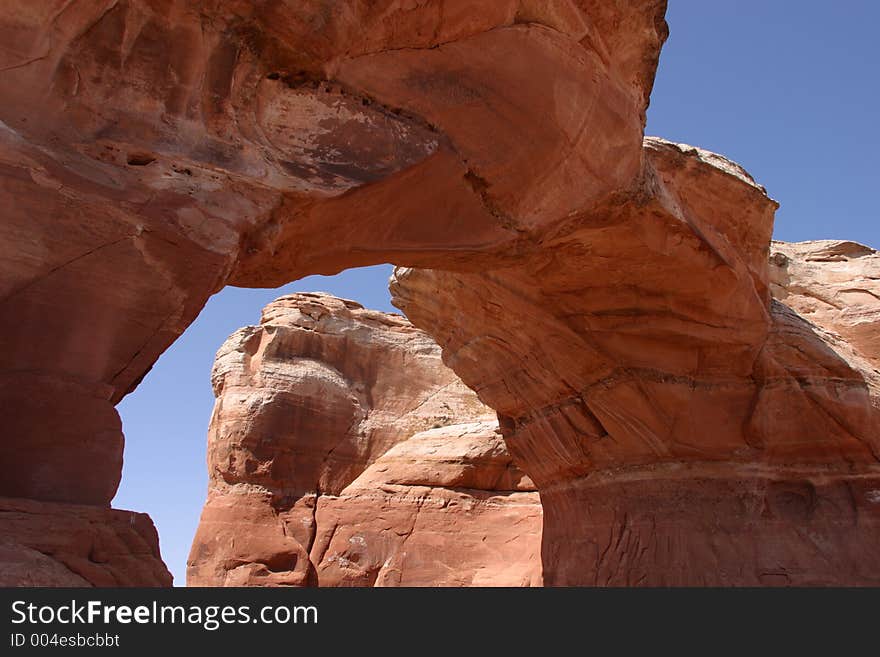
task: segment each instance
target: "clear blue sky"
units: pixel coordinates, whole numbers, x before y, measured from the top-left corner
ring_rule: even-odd
[[[776,237],[790,241],[843,237],[880,247],[876,193],[880,185],[877,161],[880,146],[876,124],[880,105],[880,41],[875,33],[880,22],[880,3],[875,0],[802,1],[780,0],[671,0],[668,16],[672,34],[664,49],[649,116],[648,133],[720,152],[745,166],[783,206],[777,214]],[[159,361],[140,387],[119,405],[127,441],[123,479],[113,506],[149,512],[159,528],[162,552],[178,586],[184,584],[186,558],[206,492],[205,441],[213,400],[209,379],[214,354],[226,337],[238,327],[258,322],[262,306],[287,292],[321,290],[357,300],[369,307],[392,311],[386,286],[389,265],[347,271],[336,277],[311,277],[277,290],[248,290],[228,288],[212,298],[195,323]]]

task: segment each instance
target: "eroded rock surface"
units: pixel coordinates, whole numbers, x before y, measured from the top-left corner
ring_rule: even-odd
[[[157,358],[196,316],[208,297],[226,284],[262,286],[282,284],[309,273],[334,273],[351,266],[391,261],[407,265],[486,266],[475,255],[497,260],[514,256],[525,231],[558,221],[561,216],[625,183],[638,169],[638,141],[665,27],[663,1],[646,0],[615,3],[517,0],[433,1],[410,6],[396,2],[266,3],[178,0],[59,0],[39,3],[11,1],[0,6],[0,170],[5,213],[0,228],[0,322],[4,326],[0,386],[3,402],[21,410],[0,454],[0,494],[46,500],[108,504],[118,484],[123,443],[114,404],[135,387]],[[39,478],[25,464],[39,462]]]
[[[0,10],[0,93],[0,160],[5,202],[0,319],[5,328],[0,392],[21,410],[21,425],[4,446],[0,467],[40,460],[42,482],[23,475],[3,479],[2,494],[105,505],[118,484],[123,439],[113,405],[133,388],[158,357],[225,283],[261,286],[281,284],[309,273],[333,273],[348,267],[379,262],[479,267],[473,256],[511,257],[525,230],[549,223],[623,184],[638,170],[638,142],[660,45],[665,37],[664,2],[649,0],[618,3],[487,0],[467,4],[438,0],[410,7],[395,2],[277,3],[113,0],[5,3]],[[58,431],[44,430],[45,406],[56,407]]]
[[[107,507],[119,483],[124,438],[114,405],[137,385],[157,358],[194,319],[208,297],[226,284],[273,286],[310,273],[333,273],[352,266],[393,261],[405,265],[479,269],[514,259],[568,214],[625,184],[639,169],[641,128],[665,31],[665,0],[628,0],[621,2],[508,0],[266,3],[183,0],[88,0],[83,2],[11,0],[0,5],[0,186],[4,212],[0,228],[0,404],[17,409],[0,450],[0,495]]]
[[[209,433],[210,490],[189,561],[188,582],[195,585],[341,585],[526,584],[540,582],[540,503],[529,479],[514,467],[498,432],[495,416],[441,361],[438,345],[402,317],[364,309],[357,303],[320,294],[298,294],[280,298],[265,308],[260,326],[245,327],[232,335],[218,353],[212,378],[217,399]]]
[[[798,243],[787,243],[775,241],[771,244],[770,279],[774,296],[813,323],[835,334],[847,342],[875,367],[880,367],[880,257],[874,249],[854,242],[823,240]]]
[[[770,298],[767,258],[775,204],[740,167],[706,151],[649,138],[645,142],[644,172],[637,185],[613,205],[583,215],[572,229],[510,267],[477,274],[398,269],[392,288],[396,302],[413,322],[439,339],[446,361],[499,415],[507,446],[541,491],[545,517],[543,552],[544,577],[548,584],[623,585],[876,583],[880,574],[875,545],[880,515],[878,392],[875,370],[853,349]]]
[[[4,529],[0,541],[0,586],[57,587],[116,587],[120,586],[165,587],[172,585],[172,577],[162,561],[159,550],[159,538],[151,520],[146,514],[81,505],[50,503],[0,497],[0,525]]]
[[[740,166],[700,149],[643,138],[645,113],[666,28],[664,0],[476,0],[269,3],[180,0],[7,1],[0,4],[0,327],[0,403],[15,410],[0,452],[0,496],[107,507],[118,484],[124,439],[115,406],[223,285],[272,286],[310,274],[390,261],[402,266],[394,292],[411,320],[441,342],[446,363],[501,417],[501,430],[511,454],[540,490],[544,504],[543,571],[547,584],[860,584],[877,582],[877,394],[868,282],[814,284],[813,261],[793,252],[791,271],[771,280],[767,265],[774,204]],[[302,583],[319,578],[307,557],[315,546],[314,495],[342,495],[389,447],[425,428],[396,391],[390,408],[347,384],[357,379],[343,364],[317,359],[300,382],[279,378],[279,413],[316,391],[322,402],[276,461],[304,478],[289,491],[262,445],[247,443],[278,423],[256,396],[254,433],[234,405],[217,411],[226,446],[211,453],[214,488],[205,513],[204,547],[231,545],[230,514],[253,524],[209,579]],[[265,335],[253,343],[242,333],[229,373],[261,370]],[[345,438],[337,450],[323,455],[314,437],[328,408]],[[406,435],[383,432],[384,420],[411,419]],[[779,283],[799,316],[769,297],[774,283]],[[373,578],[374,566],[356,566],[352,577]],[[868,261],[843,247],[849,268]],[[834,308],[809,307],[815,291]],[[261,538],[268,516],[279,526]]]
[[[321,496],[316,517],[318,532],[312,552],[320,586],[539,586],[542,582],[540,552],[542,517],[540,501],[531,481],[513,464],[494,421],[446,426],[416,434],[385,453],[337,496]]]

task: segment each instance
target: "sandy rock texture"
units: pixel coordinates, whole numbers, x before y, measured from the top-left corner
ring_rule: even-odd
[[[880,367],[880,257],[874,249],[854,242],[829,240],[797,243],[773,242],[771,246],[770,271],[771,288],[774,296],[805,318],[847,342],[864,357],[870,361],[872,368]]]
[[[592,1],[477,0],[286,2],[175,0],[11,0],[0,5],[0,252],[0,404],[16,410],[0,450],[0,496],[107,507],[119,483],[124,437],[114,405],[135,388],[159,356],[194,319],[209,296],[227,284],[270,287],[310,273],[334,273],[353,266],[384,262],[478,270],[517,258],[519,251],[536,247],[544,230],[624,184],[639,171],[641,129],[665,29],[665,0]]]
[[[508,267],[476,274],[398,268],[392,287],[396,303],[415,324],[437,337],[445,360],[499,415],[501,428],[511,453],[540,489],[545,517],[542,552],[545,583],[552,585],[724,585],[877,583],[880,572],[875,545],[880,511],[877,373],[857,348],[817,327],[770,296],[769,248],[775,204],[740,166],[700,149],[647,138],[643,172],[636,186],[613,204],[584,214],[573,229]]]
[[[161,559],[157,531],[147,514],[81,505],[50,503],[10,498],[0,498],[0,525],[4,529],[0,541],[0,586],[57,587],[117,587],[121,586],[170,587],[173,579]]]
[[[644,136],[645,113],[666,28],[664,0],[484,0],[251,2],[242,0],[9,0],[0,4],[0,404],[14,410],[0,450],[0,496],[107,508],[119,482],[124,438],[115,406],[223,285],[270,287],[304,276],[386,261],[400,266],[392,291],[410,320],[440,343],[444,362],[495,412],[510,455],[540,491],[544,511],[541,566],[545,584],[872,584],[878,582],[878,412],[869,253],[841,242],[818,259],[796,244],[769,265],[774,203],[742,167],[707,151]],[[430,530],[383,554],[346,551],[315,529],[316,497],[339,497],[398,443],[431,427],[442,408],[416,408],[436,383],[426,355],[406,365],[406,386],[358,357],[319,352],[291,377],[273,351],[289,344],[312,354],[308,336],[321,320],[297,309],[290,327],[239,333],[215,370],[220,397],[211,444],[212,487],[194,560],[193,581],[311,583],[323,576],[370,582],[413,581],[435,567],[408,559],[435,539]],[[275,441],[275,429],[308,401],[310,409],[283,441]],[[456,491],[425,477],[431,501]],[[233,537],[229,517],[252,523],[253,530]],[[319,536],[329,552],[314,563]],[[341,444],[327,448],[328,426]]]
[[[208,457],[210,489],[188,565],[188,583],[195,585],[458,585],[474,583],[512,585],[539,582],[541,510],[533,484],[513,465],[498,431],[495,416],[441,361],[438,345],[402,317],[365,309],[357,303],[321,294],[298,294],[282,297],[265,308],[260,325],[243,328],[231,336],[218,353],[213,374],[216,403],[209,433]]]

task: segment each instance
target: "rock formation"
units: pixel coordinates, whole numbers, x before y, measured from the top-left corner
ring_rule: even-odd
[[[542,514],[539,498],[531,481],[515,467],[498,431],[497,421],[446,426],[422,432],[394,446],[337,496],[320,498],[317,515],[318,532],[312,553],[321,586],[539,586],[542,582],[540,553]]]
[[[211,487],[189,560],[188,583],[195,585],[341,585],[524,584],[540,582],[540,504],[531,482],[513,466],[498,432],[495,415],[441,363],[438,345],[402,317],[364,309],[357,303],[320,294],[299,294],[282,297],[265,308],[260,325],[243,328],[231,336],[218,353],[212,379],[217,399],[209,433],[208,460]]]
[[[849,343],[858,353],[869,361],[871,368],[880,368],[880,257],[874,249],[852,242],[827,240],[798,243],[787,243],[775,241],[771,244],[770,271],[771,288],[774,296],[806,319]]]
[[[741,167],[709,152],[643,137],[646,109],[666,28],[664,0],[540,0],[273,2],[178,0],[9,1],[0,4],[0,250],[0,403],[15,410],[0,452],[0,496],[107,508],[119,481],[124,437],[114,405],[135,386],[215,291],[227,284],[262,287],[381,261],[401,265],[393,292],[412,322],[438,340],[445,361],[497,414],[509,452],[539,489],[544,506],[542,567],[546,584],[860,584],[877,582],[877,399],[869,324],[846,310],[853,302],[867,309],[866,285],[833,291],[841,312],[814,312],[851,346],[770,298],[769,247],[775,205]],[[339,495],[399,438],[380,432],[363,442],[348,440],[324,463],[309,445],[297,444],[297,471],[314,483],[279,503],[291,519],[308,520],[308,491]],[[231,487],[255,476],[267,490],[279,481],[259,445],[229,441],[227,454],[212,453]],[[374,405],[317,365],[307,384],[333,391],[326,401],[354,419]],[[293,528],[282,562],[266,565],[309,582],[305,549],[314,534],[312,520]],[[260,563],[256,548],[240,547],[244,564]],[[260,515],[269,507],[262,501],[235,513]],[[791,287],[790,303],[811,302]],[[793,266],[793,280],[815,269]]]
[[[4,206],[0,323],[4,328],[0,389],[3,404],[20,409],[0,457],[0,493],[15,497],[107,505],[121,476],[122,432],[114,404],[135,387],[154,362],[224,284],[272,286],[312,273],[335,273],[348,267],[379,262],[477,268],[515,256],[524,232],[550,223],[623,185],[638,169],[640,131],[664,30],[662,1],[544,3],[524,0],[435,1],[411,8],[395,2],[283,3],[117,0],[38,3],[13,0],[0,6],[0,161]]]
[[[172,578],[160,557],[158,536],[151,520],[146,514],[100,508],[92,506],[39,502],[31,500],[0,498],[0,525],[3,531],[0,541],[0,586],[105,587],[130,586],[146,587],[171,586]]]
[[[396,303],[414,323],[438,338],[446,361],[498,414],[508,448],[539,488],[545,516],[542,552],[546,584],[661,585],[863,584],[880,582],[880,560],[874,546],[880,519],[880,421],[876,372],[858,353],[770,298],[768,255],[774,204],[740,166],[698,149],[647,138],[643,173],[633,189],[610,205],[573,219],[574,227],[507,268],[471,273],[399,269],[392,287]]]

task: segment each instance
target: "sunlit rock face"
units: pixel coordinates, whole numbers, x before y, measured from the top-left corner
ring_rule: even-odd
[[[320,497],[316,518],[318,531],[312,553],[320,586],[539,586],[543,582],[540,555],[542,515],[540,501],[531,481],[514,465],[494,420],[444,426],[419,433],[396,445],[367,468],[365,472],[336,496]]]
[[[0,6],[0,179],[4,220],[0,224],[0,401],[16,411],[0,452],[0,495],[107,507],[119,483],[124,437],[114,405],[137,385],[160,355],[194,319],[209,296],[227,284],[270,287],[312,273],[333,273],[349,267],[380,262],[476,270],[515,259],[570,214],[625,185],[640,169],[639,141],[659,51],[666,36],[664,0],[536,2],[532,0],[435,0],[414,5],[388,0],[377,2],[206,2],[190,0],[91,0],[84,2],[10,0]]]
[[[0,454],[0,496],[106,509],[118,485],[124,441],[115,407],[223,285],[271,287],[311,274],[385,262],[401,265],[393,293],[411,320],[440,343],[446,364],[497,414],[509,454],[540,491],[543,504],[542,573],[547,584],[867,584],[880,578],[876,552],[876,335],[873,331],[872,254],[851,244],[770,246],[774,204],[741,167],[703,150],[643,137],[645,113],[666,28],[664,0],[481,0],[290,2],[107,0],[0,3],[0,300],[0,404],[13,410]],[[315,529],[313,497],[339,497],[400,441],[431,426],[408,425],[406,436],[372,429],[374,408],[401,419],[404,407],[376,407],[347,384],[361,374],[317,358],[299,380],[278,379],[279,414],[318,390],[334,435],[347,436],[326,460],[314,440],[324,421],[314,415],[273,458],[245,438],[246,413],[228,405],[214,416],[225,440],[211,442],[212,490],[202,527],[216,523],[202,545],[222,546],[224,514],[237,514],[261,528],[267,516],[291,531],[243,535],[221,569],[191,576],[249,582],[263,562],[262,581],[406,582],[432,571],[400,560],[403,551],[348,552]],[[413,399],[427,390],[415,367],[411,379],[388,399]],[[276,462],[310,483],[280,493]],[[254,437],[277,421],[269,410],[255,414]],[[433,500],[451,493],[444,483],[422,478]],[[252,478],[260,488],[231,502],[222,485],[243,492]],[[240,334],[242,363],[262,347]],[[347,431],[367,421],[363,441]]]
[[[849,343],[858,353],[869,361],[872,368],[880,366],[880,257],[874,249],[854,242],[829,240],[794,243],[774,241],[771,245],[770,276],[773,295],[805,318]]]
[[[544,508],[543,562],[545,583],[592,585],[725,585],[875,583],[880,575],[874,546],[878,528],[878,378],[867,353],[814,325],[770,296],[768,253],[775,204],[740,167],[706,151],[647,138],[641,182],[611,205],[593,210],[574,220],[572,229],[509,267],[472,274],[398,268],[392,288],[397,306],[441,343],[445,360],[498,414],[510,452],[537,484]],[[776,289],[779,296],[800,294],[794,284]],[[862,289],[837,277],[840,290]],[[871,294],[861,291],[858,299],[872,307]],[[779,249],[799,252],[798,245],[778,245]],[[853,318],[871,315],[854,308]],[[796,278],[798,263],[788,266]]]
[[[514,257],[526,236],[622,185],[638,171],[641,127],[660,47],[665,36],[664,1],[536,3],[530,0],[431,1],[410,7],[394,1],[275,3],[139,0],[37,3],[13,0],[0,6],[0,161],[4,214],[0,265],[1,399],[21,410],[0,454],[3,495],[107,505],[118,485],[123,441],[114,405],[136,386],[158,357],[196,316],[208,297],[226,284],[274,286],[310,273],[335,273],[350,266],[384,262],[481,268],[489,261]],[[38,474],[13,463],[40,464]]]
[[[217,401],[209,432],[208,461],[211,487],[189,560],[188,583],[195,585],[515,585],[540,583],[541,507],[532,482],[514,466],[499,433],[495,414],[441,362],[438,345],[402,317],[364,309],[354,302],[320,294],[298,294],[280,298],[265,308],[261,324],[236,331],[219,351],[212,376]]]

